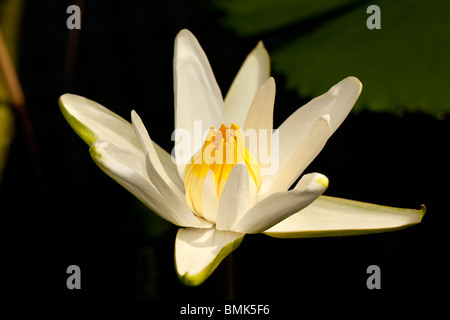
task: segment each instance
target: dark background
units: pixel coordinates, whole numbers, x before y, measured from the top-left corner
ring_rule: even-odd
[[[224,275],[223,265],[200,287],[188,288],[180,283],[175,273],[173,253],[176,228],[156,219],[157,233],[145,224],[154,222],[131,194],[101,172],[90,158],[87,147],[65,121],[58,107],[58,96],[67,92],[83,95],[102,104],[129,120],[132,108],[138,112],[154,140],[168,151],[172,150],[173,112],[172,58],[174,37],[183,28],[188,28],[195,34],[207,54],[224,96],[245,57],[260,38],[240,39],[220,24],[221,14],[206,1],[84,1],[82,28],[79,32],[66,29],[66,8],[72,1],[26,1],[20,43],[19,72],[36,138],[44,181],[40,180],[31,160],[21,124],[16,122],[16,131],[0,190],[0,294],[12,298],[46,298],[207,299],[223,297]],[[435,295],[445,287],[446,275],[448,209],[449,121],[444,115],[441,120],[418,113],[397,115],[363,112],[350,115],[306,172],[319,171],[330,178],[329,195],[392,206],[418,208],[424,203],[428,210],[421,224],[399,232],[353,237],[306,239],[276,239],[261,235],[248,235],[233,255],[234,298],[269,299],[329,298],[333,299],[368,298],[421,299]],[[274,121],[274,128],[309,99],[300,99],[295,93],[284,91],[284,78],[272,69],[277,85]],[[68,290],[66,268],[73,263],[81,268],[81,290]],[[381,290],[368,290],[366,268],[373,263],[381,268]],[[263,40],[269,52],[279,43],[274,36]],[[78,32],[78,42],[69,45],[69,34]],[[330,87],[342,79],[329,79]],[[67,58],[67,51],[74,55],[71,63]],[[284,32],[298,33],[295,27]]]

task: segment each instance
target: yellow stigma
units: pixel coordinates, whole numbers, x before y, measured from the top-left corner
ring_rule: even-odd
[[[232,124],[230,128],[223,124],[218,130],[211,127],[203,146],[192,158],[188,165],[186,166],[184,180],[186,201],[193,211],[200,216],[204,217],[202,210],[202,192],[205,179],[210,170],[214,175],[216,192],[219,200],[228,177],[233,166],[242,162],[247,165],[250,182],[253,180],[258,191],[261,184],[260,166],[247,148],[245,148],[241,130],[238,125]]]

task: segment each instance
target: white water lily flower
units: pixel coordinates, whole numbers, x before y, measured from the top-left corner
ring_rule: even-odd
[[[208,277],[225,257],[238,247],[246,234],[263,233],[273,237],[292,238],[355,235],[397,230],[419,223],[425,212],[424,206],[421,210],[394,208],[325,196],[320,196],[328,186],[328,180],[323,174],[313,173],[304,175],[292,190],[288,190],[324,146],[327,140],[339,126],[351,110],[361,91],[361,83],[354,77],[345,78],[326,93],[314,99],[291,115],[279,128],[279,166],[275,174],[264,175],[257,160],[242,144],[242,133],[240,128],[272,131],[275,82],[269,75],[269,56],[261,42],[248,55],[224,100],[207,58],[196,38],[187,30],[183,30],[176,36],[174,58],[175,125],[175,141],[182,130],[193,133],[195,120],[211,128],[204,146],[194,152],[190,163],[180,162],[152,141],[140,118],[133,110],[130,123],[97,103],[77,95],[63,94],[59,100],[62,112],[71,126],[90,147],[91,156],[99,167],[164,219],[180,227],[175,240],[176,271],[181,281],[188,285],[199,285]],[[203,151],[210,146],[214,160],[231,155],[232,163],[223,164],[205,161]],[[226,144],[235,146],[234,153],[227,152]]]

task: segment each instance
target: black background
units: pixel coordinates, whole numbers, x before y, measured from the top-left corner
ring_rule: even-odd
[[[67,92],[83,95],[102,104],[129,120],[132,108],[139,113],[154,140],[168,151],[172,150],[173,112],[172,60],[174,39],[179,29],[189,28],[199,40],[207,54],[224,96],[245,57],[260,39],[240,39],[220,25],[221,13],[213,9],[208,1],[85,1],[79,38],[73,64],[66,63],[69,32],[66,26],[66,8],[72,1],[26,1],[21,33],[19,71],[37,141],[45,183],[43,187],[31,162],[22,127],[16,122],[16,132],[0,191],[1,214],[0,237],[0,294],[12,298],[99,298],[204,300],[223,297],[223,264],[201,287],[189,288],[180,283],[175,272],[173,255],[176,227],[170,227],[160,238],[150,237],[143,231],[144,214],[138,210],[133,196],[99,170],[89,156],[88,148],[66,123],[58,107],[58,96]],[[450,129],[448,117],[441,120],[421,114],[390,115],[363,112],[350,115],[306,172],[321,172],[331,180],[327,195],[401,207],[418,208],[424,203],[428,210],[421,224],[398,232],[354,237],[307,239],[276,239],[261,235],[248,235],[233,254],[234,296],[238,299],[279,299],[328,298],[332,299],[377,298],[421,299],[435,295],[445,286],[447,270],[448,179]],[[274,121],[275,128],[306,101],[284,90],[283,77],[272,69],[277,85]],[[68,290],[66,268],[73,263],[81,268],[81,290]],[[381,268],[381,290],[368,290],[366,268],[373,263]],[[277,45],[276,39],[263,39],[269,52]],[[342,79],[329,79],[330,87]]]

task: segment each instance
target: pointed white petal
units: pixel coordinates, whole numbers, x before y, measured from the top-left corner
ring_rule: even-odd
[[[280,132],[280,140],[283,141],[287,140],[290,143],[297,141],[298,145],[304,139],[309,132],[316,119],[326,114],[330,115],[330,124],[331,130],[330,135],[334,133],[335,131],[345,119],[353,107],[362,90],[362,84],[356,77],[348,77],[333,86],[327,93],[315,98],[305,105],[298,109],[290,116],[285,120],[279,128]],[[283,148],[280,146],[281,153]],[[292,148],[287,144],[288,148]],[[293,140],[295,136],[296,140]]]
[[[225,123],[228,124],[234,123],[242,127],[247,117],[247,113],[254,97],[257,91],[269,76],[270,63],[268,54],[261,40],[254,49],[249,54],[237,74],[225,98],[224,106],[225,110]]]
[[[188,207],[184,201],[184,197],[180,199],[177,195],[175,191],[172,189],[168,185],[157,171],[153,163],[150,158],[150,154],[147,152],[146,161],[146,166],[147,172],[151,182],[155,185],[156,189],[160,192],[166,202],[173,212],[175,212],[178,218],[183,221],[185,225],[192,227],[202,228],[206,228],[211,226],[212,224],[194,214]]]
[[[202,212],[204,217],[209,221],[214,223],[216,222],[219,203],[216,189],[214,173],[210,169],[205,178],[202,190],[201,198],[202,206]]]
[[[249,209],[249,178],[247,165],[244,163],[238,163],[233,167],[227,180],[221,196],[218,210],[216,226],[217,230],[231,230],[234,225],[236,224]]]
[[[145,153],[146,153],[150,150],[154,150],[153,143],[141,119],[137,113],[133,110],[132,109],[131,114],[132,125],[137,138],[144,152]]]
[[[328,185],[328,180],[324,175],[317,173],[311,173],[302,177],[294,189],[289,191],[284,192],[274,193],[253,206],[231,230],[232,231],[246,233],[259,233],[271,227],[295,213],[306,207],[311,203],[325,191]]]
[[[275,97],[275,83],[274,78],[270,77],[261,86],[256,93],[253,99],[248,112],[243,128],[246,130],[251,128],[257,130],[261,129],[265,129],[272,133],[273,125],[273,113]]]
[[[158,153],[154,143],[151,139],[141,119],[134,110],[131,113],[132,124],[137,138],[141,146],[142,150],[146,153],[148,152],[151,160],[157,172],[176,194],[180,199],[184,199],[184,187],[178,175],[176,166],[169,154],[161,152]]]
[[[330,135],[330,130],[329,117],[325,115],[316,120],[306,138],[297,146],[291,146],[296,149],[290,151],[288,155],[279,154],[279,169],[275,174],[271,175],[263,176],[262,184],[258,195],[258,199],[261,200],[272,193],[286,191],[292,184],[302,173],[306,168],[315,158],[323,148]]]
[[[78,135],[90,146],[97,141],[103,140],[108,141],[121,149],[127,150],[132,153],[128,159],[124,159],[130,167],[134,163],[141,162],[138,166],[142,169],[145,168],[145,152],[137,138],[135,130],[132,124],[96,102],[80,96],[71,94],[65,94],[60,97],[59,102],[63,115]],[[175,167],[172,163],[170,154],[153,141],[153,148],[161,161],[167,174],[171,177],[173,181],[179,180]],[[182,186],[181,182],[175,183]],[[142,174],[146,170],[140,170]]]
[[[104,140],[109,141],[118,147],[132,151],[134,153],[142,153],[134,132],[132,125],[127,121],[98,103],[84,97],[72,94],[63,94],[59,100],[59,105],[64,116],[76,133],[90,146],[95,142],[99,140]]]
[[[175,141],[180,142],[182,139],[182,130],[190,131],[191,145],[195,147],[191,156],[202,146],[194,146],[194,121],[201,121],[204,130],[208,129],[212,126],[218,128],[224,121],[223,99],[207,57],[200,45],[198,41],[190,31],[185,29],[179,32],[175,40],[174,61],[174,82],[175,104]],[[184,179],[184,170],[186,163],[177,163],[180,178]],[[180,147],[176,145],[176,150]]]
[[[319,237],[338,236],[357,235],[392,231],[402,229],[411,226],[420,222],[425,212],[424,206],[419,210],[398,208],[390,207],[350,200],[326,196],[321,196],[313,203],[299,212],[280,222],[264,232],[266,234],[273,237],[286,238],[298,238]]]
[[[178,276],[183,283],[190,286],[197,286],[204,282],[212,273],[222,260],[239,246],[245,234],[226,231],[218,231],[214,228],[205,229],[187,228],[180,228],[177,234],[175,244],[175,263]]]
[[[265,156],[271,155],[271,141],[273,126],[273,114],[275,95],[275,81],[271,76],[258,90],[251,104],[243,129],[249,139],[246,146],[250,151],[260,165],[265,162],[261,158],[263,151]],[[255,141],[250,142],[252,135],[256,137]],[[262,145],[266,146],[266,150],[262,150]],[[266,166],[270,166],[267,162]]]
[[[331,136],[344,120],[351,110],[362,90],[362,85],[358,79],[354,77],[348,77],[336,84],[326,93],[312,100],[292,114],[289,118],[285,120],[279,128],[279,172],[283,172],[283,170],[294,154],[300,150],[298,147],[303,144],[306,139],[310,139],[312,129],[316,124],[318,119],[328,114],[329,124],[329,130],[328,137]],[[319,139],[318,144],[322,144],[318,150],[320,151],[327,139],[326,137]],[[265,190],[266,192],[273,181],[273,177],[266,182]],[[309,149],[304,151],[311,155]],[[318,149],[310,149],[316,151]],[[294,180],[299,176],[295,176]],[[283,191],[278,188],[276,190]]]
[[[92,158],[103,171],[133,194],[156,213],[166,220],[174,224],[181,226],[191,226],[190,220],[180,216],[170,208],[165,200],[160,193],[150,181],[147,176],[145,169],[140,161],[133,161],[134,155],[128,150],[119,148],[107,141],[97,141],[91,146],[90,151]],[[200,221],[196,223],[199,227],[211,225],[205,221],[203,222]]]

